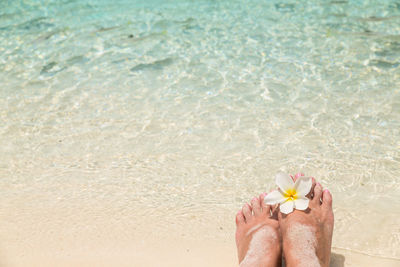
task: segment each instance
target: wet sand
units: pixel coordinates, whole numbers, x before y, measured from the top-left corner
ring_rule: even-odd
[[[1,266],[73,266],[147,266],[151,267],[164,266],[168,267],[187,266],[199,267],[204,266],[216,267],[223,266],[238,266],[236,255],[236,248],[233,240],[217,241],[197,241],[192,238],[183,238],[173,237],[160,240],[145,238],[141,240],[132,240],[128,242],[123,242],[110,238],[101,241],[97,238],[103,234],[98,233],[97,237],[90,236],[92,245],[88,246],[87,241],[76,239],[72,242],[60,241],[56,244],[48,240],[31,240],[29,247],[8,247],[2,250],[2,255],[8,255],[2,258]],[[355,252],[333,248],[330,267],[355,266],[379,266],[396,267],[400,264],[399,260],[370,256]],[[87,233],[80,233],[81,238]]]
[[[234,239],[235,226],[234,221],[234,212],[218,215],[211,209],[206,212],[200,212],[200,218],[188,218],[184,221],[178,220],[174,223],[163,221],[162,217],[156,218],[153,210],[137,206],[116,209],[115,204],[103,202],[91,203],[89,207],[85,201],[75,201],[62,204],[62,201],[54,199],[50,202],[44,191],[42,194],[33,197],[41,200],[41,205],[35,205],[31,198],[20,199],[7,209],[1,209],[0,246],[0,260],[1,266],[152,266],[237,266],[236,249]],[[334,244],[331,266],[337,267],[344,266],[399,266],[399,260],[367,255],[368,254],[337,248]],[[164,212],[167,219],[168,211],[160,207],[159,212]],[[342,238],[334,233],[334,240]]]

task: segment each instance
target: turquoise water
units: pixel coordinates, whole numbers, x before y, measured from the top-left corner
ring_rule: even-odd
[[[273,176],[280,170],[294,173],[300,170],[321,180],[334,193],[336,220],[334,247],[399,259],[400,227],[400,1],[394,1],[146,1],[0,1],[0,184],[0,219],[9,221],[0,233],[17,247],[24,242],[23,234],[16,238],[10,236],[21,228],[30,231],[23,221],[43,226],[41,217],[55,207],[69,214],[65,220],[72,222],[81,204],[92,210],[105,201],[104,209],[119,222],[134,222],[138,232],[151,232],[156,229],[159,235],[182,231],[206,238],[221,239],[233,233],[232,216],[244,201],[273,186]],[[225,231],[209,230],[212,224],[203,217],[212,213]],[[10,220],[9,215],[16,205],[27,211]],[[145,216],[164,220],[154,224],[150,231]],[[144,212],[138,209],[132,219],[129,210],[145,206]],[[55,219],[43,224],[48,228],[56,227]],[[38,204],[44,207],[41,212],[34,212]]]

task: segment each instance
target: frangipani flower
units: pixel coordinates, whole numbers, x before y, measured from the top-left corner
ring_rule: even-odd
[[[276,183],[280,189],[268,193],[264,199],[265,203],[271,205],[280,204],[280,211],[285,214],[288,214],[292,212],[294,208],[300,210],[305,210],[308,208],[309,200],[306,196],[310,191],[312,186],[312,177],[299,176],[295,183],[292,178],[288,174],[282,173],[278,173],[276,176]]]

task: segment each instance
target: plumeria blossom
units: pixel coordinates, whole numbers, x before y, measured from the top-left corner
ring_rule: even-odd
[[[278,190],[273,191],[267,194],[264,200],[266,204],[272,205],[276,204],[280,204],[280,211],[285,214],[289,214],[295,209],[301,210],[305,210],[308,208],[309,200],[306,196],[310,191],[312,186],[312,177],[299,176],[295,183],[292,178],[288,174],[282,173],[278,173],[276,176],[276,183],[279,187]]]

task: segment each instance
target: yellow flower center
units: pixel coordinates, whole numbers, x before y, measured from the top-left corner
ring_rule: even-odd
[[[284,193],[284,194],[287,199],[287,201],[293,201],[297,199],[297,193],[295,189],[293,188],[289,189]]]

